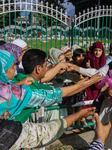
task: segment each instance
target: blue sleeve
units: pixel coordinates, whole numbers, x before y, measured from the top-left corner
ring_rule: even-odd
[[[86,149],[88,150],[105,150],[104,143],[103,145],[102,141],[98,140],[94,140],[96,141],[93,141],[91,145]]]
[[[54,88],[50,90],[36,89],[32,90],[32,94],[31,98],[29,102],[26,106],[27,107],[34,107],[41,106],[39,107],[45,106],[43,107],[53,105],[54,103],[58,103],[62,101],[62,97],[63,91],[59,88]]]
[[[108,57],[106,59],[106,64],[108,65],[112,60]]]

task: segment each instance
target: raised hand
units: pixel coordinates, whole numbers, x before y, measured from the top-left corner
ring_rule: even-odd
[[[97,113],[95,113],[94,117],[96,121],[96,138],[100,140],[104,143],[105,143],[105,141],[108,135],[111,128],[111,124],[109,121],[107,125],[103,126],[101,122]]]
[[[31,82],[35,82],[34,81],[33,77],[25,77],[24,79],[20,81],[22,86],[22,84],[30,85],[33,83]]]
[[[67,63],[63,62],[59,62],[61,63],[56,64],[60,66],[60,69],[62,69],[66,70],[68,66],[67,67]]]
[[[103,76],[101,76],[100,73],[98,73],[96,74],[90,78],[90,80],[92,83],[93,84],[94,84],[100,81],[105,77]]]
[[[81,109],[79,112],[79,116],[80,118],[84,118],[89,116],[94,115],[96,108],[95,107],[91,107],[89,108]]]
[[[86,67],[89,68],[91,68],[90,61],[89,59],[86,63]]]

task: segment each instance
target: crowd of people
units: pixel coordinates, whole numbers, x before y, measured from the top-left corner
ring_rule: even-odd
[[[112,44],[110,44],[110,53],[106,58],[104,47],[101,42],[95,42],[89,49],[86,53],[82,48],[77,45],[73,45],[72,48],[64,45],[61,49],[51,48],[49,51],[49,57],[47,57],[45,52],[41,50],[37,49],[28,49],[27,43],[21,39],[17,39],[10,43],[5,43],[4,41],[0,41],[0,131],[1,135],[0,140],[0,149],[3,150],[11,149],[12,150],[18,150],[22,148],[26,148],[41,147],[45,146],[51,143],[60,137],[63,133],[66,128],[79,119],[81,119],[82,124],[87,124],[86,117],[90,116],[94,116],[92,120],[94,122],[96,122],[96,137],[95,139],[88,149],[89,150],[98,149],[105,149],[104,144],[106,143],[107,148],[112,148],[111,137],[111,133],[112,131],[110,122],[112,121],[111,117],[112,109],[111,105],[112,103],[111,96],[112,98],[112,61]],[[23,124],[14,121],[15,116],[19,114],[25,108],[48,106],[57,105],[63,104],[70,105],[74,104],[79,101],[87,101],[90,100],[94,100],[93,105],[83,106],[78,111],[74,113],[74,110],[69,110],[65,109],[49,111],[45,117],[46,123],[29,123],[27,122]],[[6,139],[9,141],[6,144]]]

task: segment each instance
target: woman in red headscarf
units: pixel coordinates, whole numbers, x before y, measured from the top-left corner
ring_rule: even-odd
[[[103,44],[100,42],[95,42],[91,48],[91,50],[87,55],[87,56],[84,61],[84,63],[85,67],[89,68],[93,68],[98,69],[102,67],[106,64],[106,58]],[[98,83],[95,84],[85,89],[85,90],[87,97],[82,101],[92,100],[96,99],[96,98],[98,95],[100,88],[98,85]],[[83,106],[83,108],[92,106],[90,105],[86,106]],[[86,124],[85,119],[81,120],[85,123],[83,124]]]

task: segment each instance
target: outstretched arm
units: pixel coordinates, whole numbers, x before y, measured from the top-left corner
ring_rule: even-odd
[[[68,63],[63,63],[61,62],[59,63],[54,67],[46,72],[45,77],[41,79],[42,84],[43,82],[47,82],[54,78],[59,72],[62,68],[63,69],[66,70],[68,66]]]
[[[98,82],[103,79],[103,76],[99,76],[99,73],[97,73],[97,74],[89,79],[88,78],[87,76],[85,79],[84,79],[80,81],[73,85],[65,87],[63,87],[60,89],[64,92],[63,93],[62,97],[70,96],[75,94],[90,86],[93,84],[97,83]]]
[[[94,68],[83,68],[73,64],[70,64],[69,68],[70,70],[74,70],[86,76],[92,77],[94,75],[99,72],[101,73],[99,74],[105,76],[107,73],[109,69],[109,66],[107,65],[104,66],[98,70]]]
[[[71,115],[64,117],[64,119],[65,119],[67,123],[67,127],[71,126],[72,123],[81,118],[91,116],[89,115],[94,115],[96,107],[95,109],[95,107],[91,107],[91,108],[82,109],[79,111]]]
[[[38,148],[49,145],[50,144],[56,140],[63,134],[64,130],[68,127],[75,121],[80,118],[90,116],[88,115],[93,115],[95,113],[95,109],[94,107],[92,108],[83,109],[78,112],[74,114],[63,118],[64,119],[59,119],[53,120],[47,123],[27,123],[23,124],[23,127],[22,132],[19,137],[15,144],[14,144],[10,150],[20,149],[23,148],[27,147],[28,148],[38,147]]]

